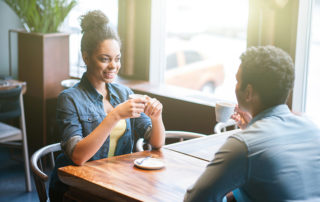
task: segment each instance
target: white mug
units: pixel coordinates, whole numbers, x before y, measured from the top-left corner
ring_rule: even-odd
[[[233,113],[234,113],[235,105],[234,103],[228,102],[222,101],[224,102],[217,102],[215,108],[216,121],[219,122],[227,122],[230,118]]]

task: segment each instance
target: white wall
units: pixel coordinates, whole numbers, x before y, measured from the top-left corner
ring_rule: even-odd
[[[5,76],[9,75],[9,61],[8,40],[8,30],[11,29],[19,29],[23,28],[18,17],[17,16],[7,4],[2,1],[0,1],[0,75],[5,75]],[[13,77],[17,79],[17,38],[15,33],[12,33],[12,55]]]

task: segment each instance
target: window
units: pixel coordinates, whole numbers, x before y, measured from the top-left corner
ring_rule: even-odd
[[[177,60],[178,62],[177,55],[173,53],[169,55],[168,55],[166,59],[166,69],[168,70],[172,69],[177,66],[178,66],[178,64]]]
[[[185,63],[186,65],[196,62],[201,61],[203,59],[201,55],[199,55],[201,54],[197,52],[192,50],[188,50],[190,51],[184,51],[183,55],[185,56]]]
[[[164,72],[164,83],[200,91],[212,94],[216,97],[235,101],[234,89],[236,84],[235,77],[240,62],[239,57],[242,52],[245,51],[247,44],[247,28],[249,4],[248,0],[227,0],[223,1],[215,0],[176,0],[174,1],[166,1],[166,24],[165,45],[166,69]]]
[[[105,13],[108,17],[112,25],[117,29],[118,19],[118,0],[89,0],[91,1],[83,0],[78,0],[77,6],[72,9],[64,23],[61,31],[64,31],[70,33],[70,63],[70,76],[80,78],[86,70],[85,64],[82,60],[81,50],[80,45],[81,47],[81,37],[82,37],[79,17],[89,11],[94,10],[100,10]]]
[[[320,51],[320,0],[310,0],[306,1],[300,1],[299,7],[300,7],[299,13],[298,34],[297,38],[296,57],[295,65],[296,69],[296,78],[294,91],[293,96],[293,111],[304,112],[317,124],[320,125],[320,120],[318,112],[320,111],[320,97],[318,96],[320,83],[319,77],[320,71],[320,59],[318,55]]]
[[[319,116],[320,108],[319,102],[320,103],[319,89],[320,83],[319,77],[320,73],[320,59],[318,56],[320,52],[320,0],[314,0],[313,5],[313,10],[311,19],[310,46],[309,59],[308,64],[307,87],[306,92],[307,90],[306,97],[306,113],[314,120],[315,120],[318,125],[320,125],[320,120]]]

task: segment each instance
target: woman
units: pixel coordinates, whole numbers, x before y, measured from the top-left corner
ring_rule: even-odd
[[[87,71],[83,76],[80,83],[71,88],[64,91],[59,95],[57,107],[57,123],[59,131],[62,136],[61,142],[61,146],[64,153],[58,156],[56,161],[56,165],[51,178],[49,192],[50,199],[53,201],[61,201],[64,193],[67,189],[66,185],[59,181],[56,168],[72,164],[81,165],[90,160],[95,160],[116,155],[131,153],[134,145],[134,134],[144,137],[155,148],[159,148],[163,145],[165,140],[164,127],[162,119],[162,104],[158,101],[149,97],[142,98],[128,99],[129,95],[133,93],[130,89],[119,84],[112,83],[119,72],[120,66],[120,42],[119,37],[115,31],[110,27],[108,18],[100,11],[92,11],[81,17],[81,26],[83,34],[81,45],[82,57],[87,67]]]

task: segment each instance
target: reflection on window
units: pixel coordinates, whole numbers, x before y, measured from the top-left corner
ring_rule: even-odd
[[[319,102],[320,104],[319,90],[320,82],[319,78],[320,72],[320,60],[319,56],[320,50],[320,0],[314,0],[314,4],[312,16],[311,33],[309,60],[307,87],[306,109],[306,113],[320,126],[320,120],[319,116],[320,108]]]
[[[184,53],[186,64],[186,65],[192,63],[200,61],[203,59],[199,53],[195,51],[189,50],[190,51],[185,51]]]
[[[70,33],[70,72],[70,76],[75,77],[81,77],[86,70],[85,64],[82,59],[81,50],[80,45],[81,47],[81,37],[82,37],[79,17],[89,11],[96,10],[100,10],[105,13],[108,17],[112,25],[117,29],[118,11],[118,0],[78,0],[78,5],[74,8],[71,11],[63,25],[61,30]]]
[[[177,0],[173,1],[167,1],[166,8],[166,55],[167,66],[164,77],[165,83],[201,91],[213,94],[222,99],[235,100],[234,90],[235,86],[235,75],[240,62],[239,57],[242,52],[246,50],[246,42],[248,14],[248,0],[226,0],[222,1],[216,0]]]
[[[166,62],[166,69],[168,70],[172,69],[178,65],[176,54],[169,54],[171,55],[167,55]]]

